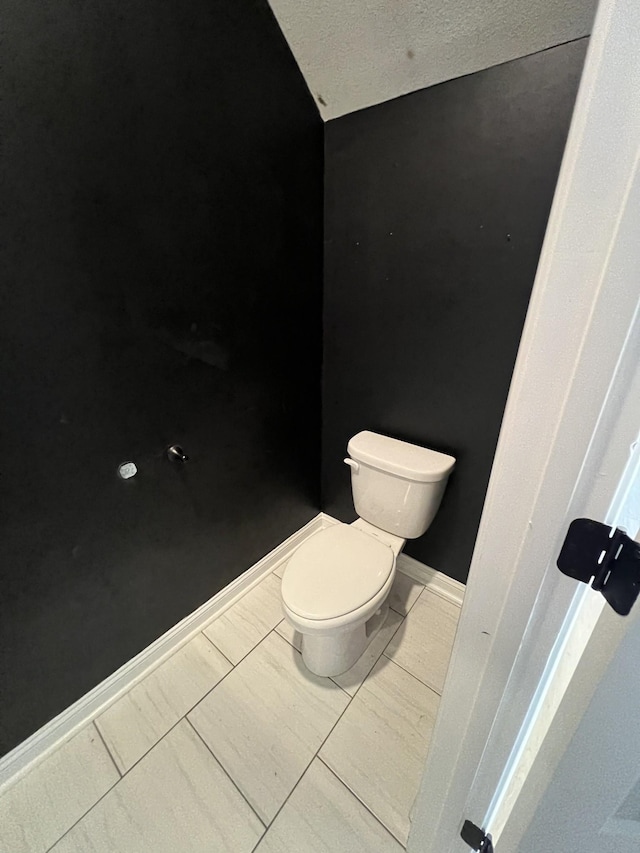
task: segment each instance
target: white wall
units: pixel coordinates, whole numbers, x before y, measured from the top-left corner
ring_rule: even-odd
[[[596,0],[404,0],[270,0],[271,5],[325,121],[443,81],[470,73],[589,34],[597,4]]]

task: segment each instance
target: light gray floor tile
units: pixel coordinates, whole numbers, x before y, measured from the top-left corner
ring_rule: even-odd
[[[428,590],[424,590],[400,629],[387,648],[385,654],[437,692],[442,692],[455,635],[460,608]]]
[[[182,647],[160,666],[154,670],[102,714],[96,722],[99,729],[120,770],[124,773],[131,767],[233,667],[205,636],[199,634]]]
[[[8,788],[0,798],[0,850],[12,853],[40,853],[49,849],[52,844],[91,808],[107,790],[115,784],[120,777],[93,724],[82,730],[32,769],[21,779]]]
[[[315,759],[258,846],[256,853],[402,853],[403,848],[320,760]]]
[[[302,635],[295,631],[291,625],[284,619],[275,627],[278,634],[286,640],[299,652],[301,652]]]
[[[191,721],[261,818],[269,823],[299,779],[311,759],[349,701],[348,696],[330,680],[312,675],[303,666],[300,654],[274,631],[244,660],[188,716]]]
[[[279,577],[272,573],[246,594],[228,610],[214,620],[204,629],[204,633],[223,653],[235,665],[268,634],[283,617],[280,589],[281,582]]]
[[[320,751],[320,756],[340,778],[395,836],[402,844],[406,844],[409,828],[409,813],[418,788],[437,711],[439,697],[419,681],[383,656],[378,662]]]
[[[401,572],[398,571],[391,589],[388,600],[389,607],[405,617],[422,592],[424,586]]]
[[[232,853],[250,853],[265,829],[187,721],[182,721],[141,760],[53,849],[52,853],[162,853],[209,853],[213,851],[228,851]]]

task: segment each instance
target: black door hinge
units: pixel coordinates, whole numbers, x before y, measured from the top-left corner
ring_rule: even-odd
[[[589,519],[581,518],[571,522],[563,545],[557,560],[557,567],[566,575],[587,584],[593,579],[592,588],[600,592],[617,613],[624,616],[628,615],[640,592],[640,545],[621,530]]]
[[[471,821],[465,820],[460,833],[461,839],[475,851],[479,851],[479,853],[493,853],[494,850],[492,842],[491,836],[475,825]]]

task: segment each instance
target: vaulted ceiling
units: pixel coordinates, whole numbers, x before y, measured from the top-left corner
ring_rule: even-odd
[[[586,35],[590,32],[597,0],[269,0],[274,12],[324,119],[330,119],[456,77],[470,73]]]

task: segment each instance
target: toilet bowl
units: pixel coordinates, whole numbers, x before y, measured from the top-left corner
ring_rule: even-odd
[[[282,601],[286,619],[302,637],[302,656],[309,670],[319,675],[339,675],[352,667],[384,623],[387,613],[386,601],[396,574],[396,558],[404,543],[403,539],[386,534],[386,541],[366,529],[371,526],[359,519],[353,525],[337,524],[320,531],[300,547],[290,560],[284,572],[282,583]]]
[[[388,609],[386,601],[396,574],[396,559],[408,538],[417,538],[427,529],[439,506],[448,476],[456,461],[451,456],[371,432],[361,432],[349,441],[346,463],[350,466],[355,509],[360,516],[352,525],[337,523],[318,532],[298,548],[285,567],[282,582],[282,604],[287,621],[302,637],[303,662],[312,673],[325,676],[342,674],[355,664],[384,623]]]

